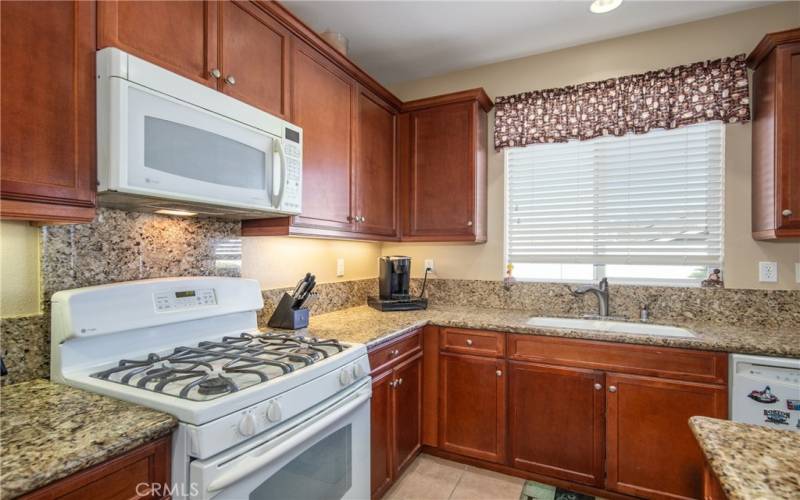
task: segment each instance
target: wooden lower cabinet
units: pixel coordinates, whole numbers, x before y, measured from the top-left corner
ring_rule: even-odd
[[[506,452],[506,361],[502,359],[459,354],[440,353],[439,400],[439,447],[447,451],[492,462],[504,463]]]
[[[726,500],[727,496],[725,494],[720,482],[707,462],[704,464],[703,483],[703,500]]]
[[[727,393],[724,387],[698,383],[619,374],[606,374],[607,413],[606,432],[607,458],[607,488],[621,493],[648,498],[701,498],[703,493],[703,455],[688,426],[688,418],[699,415],[721,418],[727,417]]]
[[[509,425],[510,465],[516,468],[594,486],[602,486],[604,479],[604,415],[605,411],[604,376],[602,372],[585,369],[516,362],[509,362]]]
[[[146,444],[115,458],[57,481],[21,497],[23,500],[82,499],[104,500],[131,499],[170,499],[169,486],[171,479],[171,436],[168,435],[153,442]]]
[[[380,371],[373,371],[371,410],[371,492],[372,498],[380,498],[400,475],[407,465],[414,459],[421,449],[422,419],[422,358],[423,354],[419,344],[421,332],[417,331],[402,339],[384,347],[370,354],[371,364]],[[391,356],[394,361],[376,366],[374,361],[387,359],[384,354]]]

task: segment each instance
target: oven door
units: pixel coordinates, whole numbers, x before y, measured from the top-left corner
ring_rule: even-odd
[[[371,383],[369,379],[354,391],[310,417],[299,417],[299,421],[264,438],[263,442],[246,444],[207,460],[194,460],[190,466],[191,493],[194,499],[304,500],[317,499],[370,499],[370,411]]]
[[[196,106],[131,82],[122,81],[127,99],[126,105],[127,121],[121,129],[124,135],[119,142],[128,149],[119,153],[128,157],[119,176],[119,190],[172,199],[267,210],[278,207],[282,198],[286,164],[281,138]]]

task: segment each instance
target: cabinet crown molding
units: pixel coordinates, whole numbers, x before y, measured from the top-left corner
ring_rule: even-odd
[[[483,110],[488,113],[494,106],[492,101],[483,89],[479,87],[471,89],[405,102],[402,107],[402,112],[406,112],[417,111],[437,106],[466,102],[477,101]]]
[[[793,29],[767,34],[747,57],[746,62],[749,68],[753,69],[757,68],[760,64],[771,52],[776,46],[788,43],[800,42],[800,28]]]

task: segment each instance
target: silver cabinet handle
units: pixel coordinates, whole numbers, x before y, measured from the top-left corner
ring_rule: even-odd
[[[467,338],[466,343],[468,346],[472,346],[473,345],[473,341],[470,339],[468,339]]]
[[[397,386],[402,385],[403,381],[402,377],[401,379],[400,377],[397,381]]]
[[[395,380],[393,380],[389,382],[389,386],[392,388],[395,388],[397,384],[397,381]]]
[[[496,376],[499,377],[503,376],[502,375],[502,370],[497,370],[496,372]]]
[[[609,386],[608,391],[609,389],[609,392],[613,393],[617,392],[617,387],[615,386]]]
[[[236,84],[236,80],[234,76],[232,75],[228,75],[225,80],[229,85],[234,85]]]
[[[221,77],[221,72],[219,69],[215,68],[210,71],[210,75],[215,78],[218,79]]]
[[[599,383],[595,383],[594,386],[595,390],[601,390],[603,386]]]
[[[470,227],[473,225],[473,221],[472,220],[468,220],[470,221],[467,221],[467,226]]]
[[[782,215],[788,217],[793,215],[793,214],[792,210],[788,209],[784,209],[782,212]]]

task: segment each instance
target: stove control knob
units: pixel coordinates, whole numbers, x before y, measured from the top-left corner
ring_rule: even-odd
[[[345,369],[343,369],[340,373],[339,379],[341,386],[345,386],[349,385],[352,381],[352,377],[349,370]]]
[[[247,437],[254,435],[256,431],[256,420],[252,412],[248,412],[243,415],[238,425],[238,430],[241,435]]]
[[[361,377],[365,374],[364,369],[358,364],[354,364],[352,371],[354,380],[355,379],[357,379]]]
[[[271,401],[267,407],[266,416],[267,420],[274,423],[282,419],[282,414],[280,406],[277,401]]]

